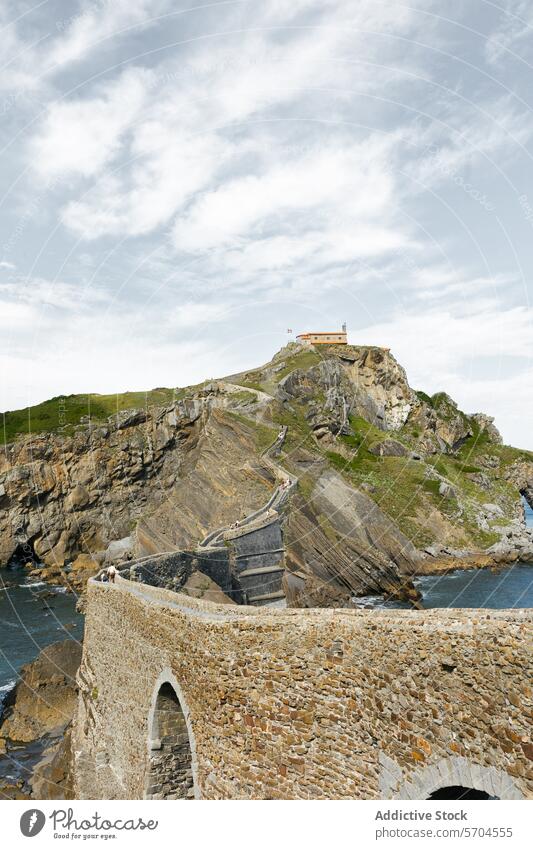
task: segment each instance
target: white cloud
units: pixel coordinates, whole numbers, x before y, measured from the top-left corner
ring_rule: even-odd
[[[533,17],[530,0],[506,0],[505,6],[502,10],[499,26],[491,33],[485,44],[485,54],[487,61],[491,64],[497,64],[509,58],[509,52],[514,52],[521,42],[533,33]]]
[[[167,222],[177,207],[181,206],[196,192],[208,183],[226,155],[226,145],[223,139],[213,136],[191,140],[183,138],[177,130],[174,136],[168,129],[161,131],[160,148],[156,151],[148,150],[144,156],[138,147],[138,159],[127,174],[106,174],[83,199],[69,202],[63,212],[63,222],[76,233],[89,240],[106,235],[142,235]]]
[[[0,296],[0,326],[4,331],[15,330],[30,326],[35,317],[35,312],[31,305],[24,303],[20,303],[2,300]]]
[[[61,176],[77,175],[87,177],[97,174],[119,149],[122,135],[136,119],[145,101],[152,76],[148,71],[138,68],[128,68],[116,79],[104,86],[97,95],[90,98],[56,102],[51,105],[38,135],[33,139],[30,155],[33,166],[41,177],[51,179]]]
[[[533,132],[529,115],[522,110],[518,110],[510,97],[504,96],[491,101],[489,109],[485,103],[470,104],[451,98],[440,102],[439,120],[428,122],[422,129],[419,124],[405,132],[405,139],[413,144],[411,160],[404,165],[405,175],[414,181],[410,190],[417,191],[442,182],[451,182],[478,198],[485,195],[484,184],[461,179],[461,173],[465,167],[474,163],[493,163],[499,169],[503,168],[508,160],[512,160],[531,137]],[[486,203],[492,199],[486,196]]]
[[[184,216],[178,219],[174,228],[174,240],[177,248],[184,251],[203,251],[222,245],[231,245],[254,233],[258,224],[267,225],[272,217],[295,219],[302,212],[306,218],[311,210],[322,219],[329,219],[329,225],[341,229],[348,222],[355,223],[383,215],[392,203],[393,181],[385,169],[378,145],[354,145],[344,149],[337,144],[321,147],[278,164],[276,159],[262,176],[249,175],[226,183],[212,192],[203,194]]]
[[[169,0],[92,0],[88,3],[63,4],[64,17],[54,17],[49,5],[40,3],[22,12],[10,8],[7,2],[0,11],[0,30],[2,34],[0,45],[0,91],[32,92],[38,89],[47,90],[50,79],[74,63],[89,59],[96,52],[103,47],[110,47],[121,37],[136,34],[157,23],[160,16],[174,6]]]
[[[250,121],[267,120],[302,99],[322,97],[330,88],[339,90],[339,118],[348,96],[343,89],[353,77],[353,66],[341,60],[346,51],[373,56],[376,49],[358,29],[371,26],[386,31],[394,22],[399,32],[408,32],[417,24],[415,13],[365,1],[355,8],[345,0],[332,0],[325,5],[317,2],[300,2],[284,9],[274,1],[254,9],[252,28],[238,41],[222,37],[205,42],[190,40],[178,58],[161,62],[149,79],[149,99],[146,95],[146,80],[132,70],[133,78],[100,86],[96,94],[52,106],[35,144],[35,163],[40,172],[96,177],[90,193],[71,200],[64,210],[63,222],[84,238],[91,239],[103,235],[142,235],[166,222],[205,186],[216,187],[219,170],[240,170],[244,160],[263,156],[264,133],[255,138],[247,129]],[[341,161],[335,161],[333,144],[320,165],[325,181],[333,186],[343,177]],[[71,46],[62,50],[66,58],[77,43],[73,31],[88,31],[97,24],[91,11],[69,27]],[[358,88],[373,87],[379,69],[358,65]],[[293,18],[307,14],[316,26],[288,29],[282,38],[273,23],[290,25]],[[242,25],[242,10],[224,9],[225,26]],[[291,178],[289,169],[281,166],[278,178],[278,196],[282,177]],[[301,177],[293,182],[300,194],[307,190]],[[138,84],[137,97],[126,85]],[[247,138],[239,138],[239,128],[244,128]],[[117,172],[109,168],[116,162],[121,166]],[[367,207],[372,202],[372,191],[366,197]],[[288,158],[278,151],[281,162]],[[264,181],[258,188],[266,191]]]
[[[182,314],[184,324],[172,326],[161,318],[158,306],[126,304],[117,303],[98,313],[72,309],[68,315],[53,315],[28,304],[13,306],[5,319],[16,332],[10,342],[0,347],[0,410],[19,408],[61,394],[92,392],[106,393],[143,390],[156,386],[177,386],[200,382],[207,377],[236,371],[232,353],[204,334],[191,338],[184,335],[195,317],[201,329],[203,317],[189,305]],[[0,317],[5,314],[1,306]]]
[[[243,278],[268,271],[289,272],[304,275],[312,288],[312,274],[326,268],[339,267],[360,258],[377,258],[398,250],[406,251],[415,247],[407,226],[398,216],[395,181],[387,162],[394,142],[376,135],[363,144],[342,144],[340,139],[325,139],[306,150],[298,150],[278,160],[275,144],[272,155],[264,157],[256,172],[225,182],[213,190],[202,193],[176,221],[173,232],[174,244],[178,252],[198,256],[198,274],[212,276],[224,271],[229,285],[241,285]],[[271,280],[263,276],[262,285],[265,290],[273,285]]]
[[[516,357],[523,358],[533,358],[533,336],[532,331],[533,309],[522,306],[504,308],[499,300],[497,308],[483,309],[484,303],[472,301],[465,312],[450,307],[407,313],[396,312],[390,321],[376,323],[358,331],[358,340],[362,343],[389,345],[400,361],[414,373],[415,382],[424,389],[424,384],[439,390],[444,387],[435,385],[435,375],[443,376],[466,365],[470,359],[483,357],[498,358]],[[424,357],[419,357],[422,349]]]
[[[224,321],[232,308],[228,303],[221,304],[205,302],[185,302],[176,307],[167,315],[166,324],[168,328],[190,328],[201,329],[204,325]]]
[[[31,9],[5,30],[1,46],[5,85],[15,87],[7,102],[3,137],[23,126],[29,144],[12,144],[13,158],[4,166],[8,190],[1,208],[9,232],[23,232],[0,265],[9,284],[0,285],[3,328],[13,327],[12,340],[2,342],[12,393],[26,381],[39,398],[66,390],[139,388],[235,370],[212,340],[225,337],[226,321],[242,368],[254,362],[234,314],[258,309],[245,333],[255,336],[259,322],[270,322],[266,335],[295,307],[294,326],[306,309],[325,315],[375,314],[365,330],[366,341],[392,346],[421,388],[449,390],[467,407],[489,408],[482,392],[516,409],[505,388],[526,379],[530,314],[522,290],[530,275],[524,206],[514,220],[508,215],[512,199],[501,190],[506,176],[529,180],[529,160],[520,158],[532,132],[529,115],[516,96],[501,91],[519,92],[526,79],[479,74],[472,57],[478,49],[466,28],[454,30],[439,20],[435,0],[421,0],[416,8],[379,0],[275,0],[190,6],[159,0],[69,3],[65,21],[55,21],[49,7]],[[522,1],[508,5],[501,44],[524,47],[529,8]],[[499,201],[491,220],[466,197],[468,179],[488,201]],[[479,376],[480,363],[502,362],[513,380]],[[51,191],[38,192],[39,214],[21,219],[21,210],[34,209],[36,173]],[[91,272],[100,286],[94,293],[72,282]],[[453,219],[455,210],[478,238],[480,250]],[[43,222],[62,223],[44,248]],[[494,238],[500,219],[509,234],[509,245]],[[35,268],[27,282],[8,263],[12,258],[19,268]],[[40,103],[20,96],[26,88],[38,89]],[[201,347],[191,341],[204,325],[205,331]],[[471,23],[468,12],[458,8],[455,18]],[[507,60],[508,54],[495,50],[492,61]],[[57,272],[59,283],[44,279]]]
[[[55,22],[55,31],[60,34],[54,40],[47,56],[47,61],[53,70],[55,65],[62,68],[67,64],[85,59],[87,55],[109,40],[111,36],[117,37],[133,28],[137,32],[156,21],[158,16],[170,5],[167,0],[105,0],[93,0],[87,6],[81,5],[77,12],[70,9],[71,14]]]
[[[31,39],[26,39],[21,36],[17,25],[19,17],[23,19],[24,15],[18,16],[8,9],[7,3],[0,6],[0,30],[1,34],[0,45],[0,91],[10,92],[15,99],[21,91],[33,90],[36,85],[35,66],[33,60],[37,47],[42,36],[33,34]],[[5,100],[5,105],[9,106],[9,100]]]
[[[426,301],[446,300],[452,298],[459,302],[466,302],[474,296],[477,299],[473,303],[478,304],[481,293],[500,298],[502,294],[507,295],[521,283],[520,276],[516,273],[497,273],[493,275],[477,276],[471,271],[467,269],[447,267],[436,264],[432,266],[426,266],[415,269],[409,280],[409,284],[415,296],[420,299]]]
[[[108,294],[100,289],[78,285],[61,281],[52,281],[40,278],[25,279],[20,278],[13,282],[0,283],[0,325],[5,332],[2,343],[6,350],[20,349],[19,337],[8,336],[10,330],[18,330],[24,326],[28,335],[38,327],[42,329],[52,329],[61,339],[61,325],[66,315],[95,315],[95,310],[102,308],[109,300]],[[28,336],[24,334],[22,346],[26,344]]]
[[[502,378],[498,376],[494,379],[470,379],[464,373],[451,376],[446,388],[449,394],[459,401],[459,405],[471,412],[485,412],[495,417],[495,422],[506,443],[521,448],[532,448],[531,444],[529,426],[524,427],[524,422],[529,423],[533,417],[533,395],[529,392],[524,392],[524,387],[531,386],[533,381],[533,370],[526,365],[513,375]]]

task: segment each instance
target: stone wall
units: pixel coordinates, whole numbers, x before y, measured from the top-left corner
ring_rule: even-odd
[[[209,576],[224,592],[232,593],[232,579],[228,551],[224,548],[219,549],[171,552],[152,557],[146,557],[128,564],[122,564],[120,568],[124,577],[128,577],[133,581],[144,583],[152,586],[176,591],[182,587],[194,571],[198,570]]]
[[[188,733],[194,796],[215,799],[426,798],[440,787],[456,785],[473,787],[504,799],[533,796],[531,725],[531,613],[527,611],[416,611],[288,610],[222,606],[119,579],[114,586],[89,582],[84,655],[80,672],[80,700],[73,740],[76,795],[80,798],[141,798],[147,794],[151,765],[151,725],[156,695],[166,681],[178,697]]]
[[[195,571],[202,572],[218,585],[224,593],[241,604],[267,604],[285,597],[282,582],[285,571],[284,547],[279,516],[275,510],[270,510],[256,522],[230,529],[223,534],[222,540],[215,548],[198,546],[195,551],[177,551],[144,557],[130,563],[122,564],[120,569],[122,576],[136,582],[174,591],[179,591]]]
[[[271,510],[257,523],[227,532],[224,536],[230,552],[230,558],[238,601],[243,604],[266,604],[277,599],[284,598],[285,594],[282,588],[282,582],[285,571],[285,557],[283,540],[279,516],[276,510]]]
[[[193,798],[192,754],[190,745],[186,720],[177,695],[169,681],[161,685],[156,698],[151,724],[149,746],[151,752],[146,794],[146,798],[155,799],[182,799]]]

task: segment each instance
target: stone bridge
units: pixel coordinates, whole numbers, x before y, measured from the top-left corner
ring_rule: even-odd
[[[317,609],[307,610],[220,605],[118,577],[115,585],[89,581],[83,660],[79,674],[80,698],[73,736],[75,787],[78,798],[339,799],[423,799],[469,792],[479,798],[519,799],[533,796],[532,693],[531,611],[378,611]]]

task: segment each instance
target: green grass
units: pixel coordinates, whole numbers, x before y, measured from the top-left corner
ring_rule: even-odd
[[[422,463],[401,457],[377,457],[372,455],[355,458],[350,462],[334,452],[328,452],[327,459],[352,485],[358,487],[363,483],[369,484],[374,491],[368,493],[384,512],[397,523],[401,531],[416,545],[425,545],[433,541],[431,535],[421,526],[418,517],[425,506],[434,501],[436,506],[440,504],[441,498],[425,488],[425,468]]]
[[[307,369],[317,364],[321,361],[321,357],[317,352],[309,350],[303,350],[284,359],[285,365],[283,369],[276,373],[275,378],[277,383],[289,374],[296,369]]]
[[[232,402],[236,402],[238,405],[245,406],[252,404],[256,402],[256,396],[254,392],[247,391],[246,389],[241,390],[243,391],[234,392],[233,391],[229,397]]]
[[[426,491],[438,499],[440,496],[439,489],[440,485],[440,481],[431,479],[424,480],[422,485],[425,491]]]
[[[418,389],[415,393],[419,399],[421,401],[422,401],[428,405],[428,406],[433,407],[433,403],[432,399],[428,394],[423,391],[419,390]]]
[[[305,417],[304,407],[296,403],[291,403],[290,406],[277,403],[273,405],[271,412],[273,422],[277,425],[281,426],[283,425],[288,427],[288,431],[285,443],[285,450],[295,449],[298,446],[304,446],[312,450],[317,450],[317,446],[311,435],[311,429]]]
[[[160,388],[147,392],[131,392],[109,395],[88,394],[80,395],[58,396],[42,403],[21,410],[9,411],[1,414],[0,444],[8,443],[22,435],[61,431],[67,433],[72,432],[74,426],[80,424],[80,418],[90,415],[93,422],[103,422],[110,416],[127,409],[144,408],[166,405],[174,399],[176,394],[173,389]]]
[[[299,475],[298,480],[298,489],[305,501],[310,501],[315,485],[315,481],[312,475],[303,473]]]
[[[235,385],[239,385],[244,387],[246,389],[252,389],[257,391],[264,392],[263,384],[259,380],[255,379],[243,379],[238,382],[238,384],[235,380]]]
[[[428,465],[430,465],[434,468],[436,472],[445,477],[448,477],[449,473],[449,469],[447,464],[439,455],[438,457],[434,457],[428,458]]]
[[[478,422],[474,419],[469,419],[469,424],[472,430],[472,435],[466,439],[457,453],[457,457],[464,462],[469,461],[478,454],[482,453],[488,448],[492,448],[492,443],[489,435],[486,430],[481,430]]]
[[[431,404],[436,410],[443,405],[448,406],[449,402],[449,397],[446,392],[440,391],[441,392],[434,393],[431,397]]]
[[[457,467],[459,472],[466,474],[473,474],[478,473],[482,471],[480,467],[472,465],[465,464],[460,462]]]
[[[288,356],[283,359],[284,366],[280,371],[276,372],[272,378],[267,378],[265,372],[270,368],[271,364],[267,364],[262,367],[248,371],[239,377],[234,379],[233,382],[244,387],[254,389],[265,392],[269,394],[273,394],[279,382],[290,373],[297,369],[307,369],[320,362],[321,358],[317,352],[303,348]]]
[[[285,404],[275,400],[268,408],[272,424],[257,421],[246,413],[246,406],[256,400],[250,388],[274,395],[278,383],[295,369],[308,369],[318,364],[328,352],[301,348],[274,359],[273,366],[284,364],[280,371],[267,377],[271,364],[247,372],[232,381],[243,388],[229,397],[233,403],[227,413],[247,427],[253,435],[256,451],[259,456],[274,440],[281,424],[289,427],[281,459],[282,464],[299,476],[299,491],[305,500],[311,499],[316,477],[326,462],[356,488],[367,483],[367,493],[418,547],[434,542],[434,532],[426,527],[427,518],[435,508],[456,528],[459,541],[462,531],[470,542],[485,548],[498,538],[494,530],[503,520],[494,521],[489,532],[482,532],[476,525],[476,513],[484,502],[499,501],[508,516],[512,514],[516,501],[516,490],[502,477],[502,467],[518,460],[533,461],[533,453],[493,443],[477,422],[452,406],[445,392],[431,396],[417,391],[418,398],[437,412],[440,418],[447,420],[460,415],[473,433],[454,454],[440,454],[417,462],[407,457],[378,457],[370,451],[378,443],[388,439],[400,441],[410,450],[416,449],[420,432],[407,423],[400,431],[384,432],[359,416],[350,417],[351,434],[339,437],[325,449],[314,437],[306,417],[311,407],[294,399]],[[157,389],[150,392],[132,392],[109,395],[74,395],[54,398],[29,408],[4,413],[0,442],[10,442],[22,434],[52,432],[71,433],[82,417],[89,415],[95,424],[123,410],[161,406],[192,396],[205,386],[206,382],[180,389]],[[304,473],[296,462],[301,448],[319,461],[315,471]],[[458,499],[440,496],[439,489],[440,481],[432,479],[433,470],[448,481],[457,492]],[[490,489],[483,489],[467,476],[481,471],[490,480]],[[324,405],[324,394],[317,384],[313,393],[313,405]],[[499,459],[498,468],[490,469],[483,460],[485,454]]]
[[[269,426],[258,423],[255,419],[234,410],[225,411],[233,418],[248,428],[252,430],[257,453],[260,454],[270,446],[275,440],[279,429],[275,425]]]
[[[82,417],[90,415],[92,423],[101,423],[111,416],[128,409],[145,409],[167,405],[174,401],[179,401],[192,395],[203,387],[208,381],[196,385],[179,389],[159,388],[145,392],[129,392],[105,395],[97,394],[80,394],[65,396],[58,396],[31,407],[0,414],[0,444],[6,444],[23,435],[53,432],[71,433]],[[232,396],[237,405],[245,405],[255,401],[255,395],[243,389]]]
[[[358,472],[368,470],[368,466],[377,463],[379,458],[372,454],[365,447],[360,447],[357,452],[349,460],[344,456],[332,451],[326,452],[326,456],[333,466],[342,472]]]

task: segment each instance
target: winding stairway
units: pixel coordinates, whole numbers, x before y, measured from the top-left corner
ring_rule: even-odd
[[[275,440],[261,455],[263,461],[272,471],[277,479],[282,478],[284,482],[278,485],[267,502],[260,508],[232,525],[217,529],[209,533],[199,544],[198,552],[229,547],[232,570],[241,591],[245,604],[260,606],[279,603],[286,597],[282,587],[282,581],[285,569],[284,562],[284,551],[279,518],[280,510],[286,502],[292,489],[297,485],[297,478],[288,474],[273,458],[279,453],[285,440],[288,428],[283,426]]]
[[[280,511],[298,482],[298,478],[291,475],[273,459],[280,452],[287,434],[288,427],[283,425],[274,441],[261,455],[262,462],[269,467],[276,479],[282,480],[264,505],[241,520],[230,525],[213,530],[199,543],[195,551],[189,553],[206,562],[217,560],[217,552],[220,552],[220,562],[228,562],[235,593],[243,604],[258,606],[279,605],[285,598],[282,582],[285,571],[284,550],[280,521]],[[126,565],[118,570],[123,577],[131,574],[132,567],[151,564],[154,568],[156,563],[179,553],[175,551],[165,551],[152,555],[148,555]],[[103,569],[98,575],[103,575],[107,570]]]

